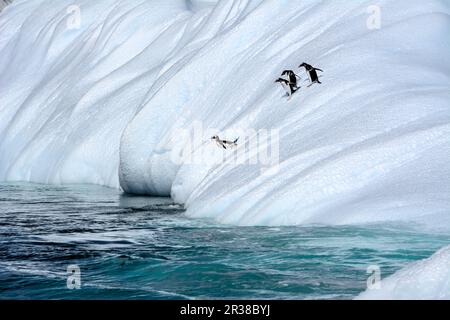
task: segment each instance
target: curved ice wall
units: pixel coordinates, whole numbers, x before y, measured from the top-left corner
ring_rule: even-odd
[[[224,223],[279,225],[310,223],[354,223],[389,220],[417,219],[438,224],[448,217],[450,206],[450,73],[449,6],[447,1],[397,0],[362,1],[229,0],[217,1],[173,0],[76,0],[17,0],[0,14],[0,180],[54,183],[94,183],[122,189],[131,193],[169,195],[187,206],[187,215],[214,218]],[[289,102],[274,81],[283,69],[296,69],[301,62],[308,62],[323,69],[322,84],[306,88],[306,75],[300,71],[302,88]],[[241,164],[231,156],[223,161],[175,161],[174,154],[219,158],[246,148],[256,161]],[[275,162],[264,163],[258,159],[260,132],[275,132]],[[223,151],[209,139],[215,133],[230,139],[240,136],[238,150]]]

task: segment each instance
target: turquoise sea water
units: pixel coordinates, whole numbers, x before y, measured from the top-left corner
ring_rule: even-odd
[[[371,265],[379,265],[382,278],[393,273],[412,261],[428,257],[438,249],[450,243],[450,235],[419,232],[418,226],[383,224],[361,226],[243,227],[223,226],[210,221],[189,219],[184,216],[182,208],[171,203],[170,199],[126,196],[117,190],[93,186],[70,186],[60,187],[31,184],[0,184],[0,299],[351,299],[366,288],[367,268]],[[80,269],[81,289],[69,289],[67,285],[68,265],[77,265]]]

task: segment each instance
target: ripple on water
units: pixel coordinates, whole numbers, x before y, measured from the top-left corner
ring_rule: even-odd
[[[434,251],[450,243],[448,234],[424,233],[414,226],[389,224],[379,225],[331,227],[321,226],[287,227],[239,227],[223,226],[207,220],[192,220],[185,217],[181,206],[172,203],[171,199],[127,196],[113,189],[90,186],[68,186],[58,187],[19,183],[15,184],[0,184],[0,299],[186,299],[209,298],[312,299],[350,299],[365,289],[367,266],[374,264],[381,265],[383,278],[413,261],[430,256]],[[81,267],[82,289],[73,291],[66,288],[67,265],[76,264]]]

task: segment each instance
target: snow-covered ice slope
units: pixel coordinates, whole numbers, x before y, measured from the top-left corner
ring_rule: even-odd
[[[53,183],[92,183],[122,188],[131,193],[169,195],[187,206],[187,215],[214,218],[221,222],[237,224],[285,225],[307,223],[341,224],[393,220],[420,220],[440,224],[448,217],[450,206],[450,43],[450,7],[447,0],[380,0],[381,29],[368,28],[373,1],[352,1],[232,0],[214,1],[177,0],[77,0],[80,10],[79,29],[72,0],[17,0],[0,14],[0,180],[20,180]],[[173,151],[189,146],[179,133],[181,128],[190,129],[198,121],[206,130],[192,152],[214,157],[223,153],[209,138],[220,131],[223,138],[234,138],[238,129],[271,130],[279,131],[279,166],[273,170],[260,163],[235,165],[231,163],[180,163],[173,160]],[[302,89],[288,103],[281,88],[273,82],[284,68],[295,68],[305,61],[324,70],[322,84]],[[254,136],[241,136],[239,149],[250,146]]]
[[[412,264],[408,266],[382,281],[379,289],[367,291],[359,295],[356,299],[363,300],[420,300],[424,299],[431,300],[450,300],[450,246],[442,249],[429,258]]]

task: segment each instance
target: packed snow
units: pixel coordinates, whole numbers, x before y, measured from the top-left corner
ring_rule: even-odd
[[[429,258],[412,264],[399,271],[393,275],[381,281],[379,288],[366,291],[358,296],[357,299],[362,300],[442,300],[450,300],[450,246],[442,249]]]
[[[241,225],[294,225],[308,223],[345,224],[382,221],[411,220],[441,225],[448,220],[450,205],[450,89],[450,6],[447,0],[393,0],[361,1],[224,0],[220,1],[172,0],[76,0],[16,0],[0,14],[0,180],[51,183],[93,183],[121,189],[129,193],[169,196],[186,207],[188,216],[213,218],[220,222]],[[302,77],[300,90],[288,101],[282,88],[274,82],[284,69],[292,69]],[[307,88],[308,76],[299,66],[303,61],[322,68],[321,83]],[[225,139],[240,138],[238,147],[232,151],[220,149],[210,138],[214,133]]]

